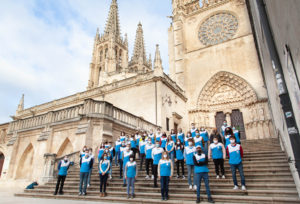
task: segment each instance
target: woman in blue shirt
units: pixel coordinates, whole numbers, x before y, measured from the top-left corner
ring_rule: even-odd
[[[134,184],[137,177],[138,171],[137,164],[135,160],[134,162],[134,156],[132,155],[131,154],[130,158],[125,167],[125,178],[127,181],[127,198],[129,199],[131,195],[132,200],[135,196],[134,195]],[[130,187],[132,191],[131,194],[130,196]]]
[[[177,137],[175,132],[174,129],[171,129],[171,139],[172,139],[174,143],[176,143]]]
[[[173,168],[172,161],[169,159],[168,154],[167,152],[163,152],[162,157],[163,158],[159,161],[158,168],[158,173],[161,184],[161,192],[162,200],[168,200],[169,196],[168,197],[169,186],[169,182],[172,177],[173,173]]]
[[[193,172],[194,167],[193,156],[196,151],[196,147],[195,149],[193,138],[190,138],[188,141],[188,147],[185,147],[184,154],[184,156],[188,171],[188,177],[189,189],[191,189],[193,188],[191,178],[191,176]],[[195,179],[195,175],[194,178],[193,182],[194,188],[194,190],[196,190]]]
[[[98,167],[100,180],[100,197],[105,197],[106,195],[106,189],[107,181],[110,167],[110,163],[111,164],[107,153],[104,153],[103,156],[103,160],[101,160]]]
[[[182,178],[185,179],[184,172],[184,146],[181,142],[178,138],[175,146],[175,154],[176,160],[175,158],[177,170],[177,178],[179,178],[179,167],[181,164],[182,172]]]
[[[172,161],[173,167],[174,165],[174,161],[175,153],[174,149],[175,151],[175,143],[172,139],[171,136],[168,136],[167,140],[166,149],[166,150],[169,155],[169,157]]]

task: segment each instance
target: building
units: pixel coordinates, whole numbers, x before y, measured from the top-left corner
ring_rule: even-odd
[[[267,88],[269,99],[269,103],[272,110],[272,118],[275,129],[275,133],[280,139],[283,148],[286,152],[289,158],[291,171],[299,192],[300,192],[300,183],[299,179],[300,171],[300,137],[299,133],[300,119],[300,88],[299,84],[300,62],[300,43],[299,41],[300,29],[298,25],[300,20],[299,9],[300,11],[300,2],[295,0],[282,1],[278,0],[257,0],[253,1],[249,1],[249,10],[251,13],[258,51],[265,83]]]

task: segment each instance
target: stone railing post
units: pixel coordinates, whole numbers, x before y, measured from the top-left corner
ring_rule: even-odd
[[[55,164],[56,154],[55,154],[48,153],[44,154],[44,161],[45,159],[44,166],[44,172],[43,179],[42,177],[43,182],[49,182],[49,181],[54,179],[55,177],[54,172]]]

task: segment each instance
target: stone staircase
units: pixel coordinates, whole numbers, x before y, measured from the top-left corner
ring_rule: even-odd
[[[279,143],[277,139],[264,140],[242,141],[242,145],[245,152],[243,162],[246,181],[247,191],[233,190],[233,183],[230,169],[227,159],[225,163],[226,179],[215,179],[214,166],[212,161],[209,162],[210,176],[210,186],[213,199],[218,203],[300,203],[300,202],[285,154],[280,148]],[[107,192],[108,196],[103,198],[99,198],[99,178],[97,170],[97,165],[95,165],[93,171],[91,185],[87,191],[87,196],[78,196],[79,172],[78,166],[71,168],[66,180],[64,190],[64,195],[53,196],[54,189],[56,184],[56,180],[49,182],[42,186],[38,186],[35,190],[25,190],[24,193],[15,194],[16,196],[31,197],[64,199],[111,202],[122,203],[195,203],[196,197],[196,191],[188,189],[187,179],[178,179],[174,177],[171,181],[169,186],[170,192],[169,191],[170,200],[166,201],[161,201],[160,188],[153,188],[153,180],[145,180],[145,171],[140,171],[135,187],[136,198],[127,200],[126,195],[126,187],[122,187],[123,181],[119,177],[119,168],[113,165],[113,179],[109,181]],[[201,200],[206,201],[205,187],[202,183],[201,190]],[[237,174],[238,182],[240,180]],[[173,174],[176,175],[176,170]]]

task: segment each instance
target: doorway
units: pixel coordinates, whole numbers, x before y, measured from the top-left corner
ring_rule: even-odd
[[[238,131],[239,129],[240,135],[240,139],[246,139],[245,128],[243,119],[243,115],[241,111],[240,113],[240,110],[233,110],[231,116],[231,126],[235,126]]]
[[[215,119],[216,127],[218,132],[221,133],[220,128],[221,130],[221,126],[222,126],[224,121],[226,117],[226,115],[222,112],[217,112],[216,117],[215,115]]]
[[[4,163],[4,158],[5,160],[4,154],[0,152],[0,178],[2,174],[2,171],[3,165]]]

